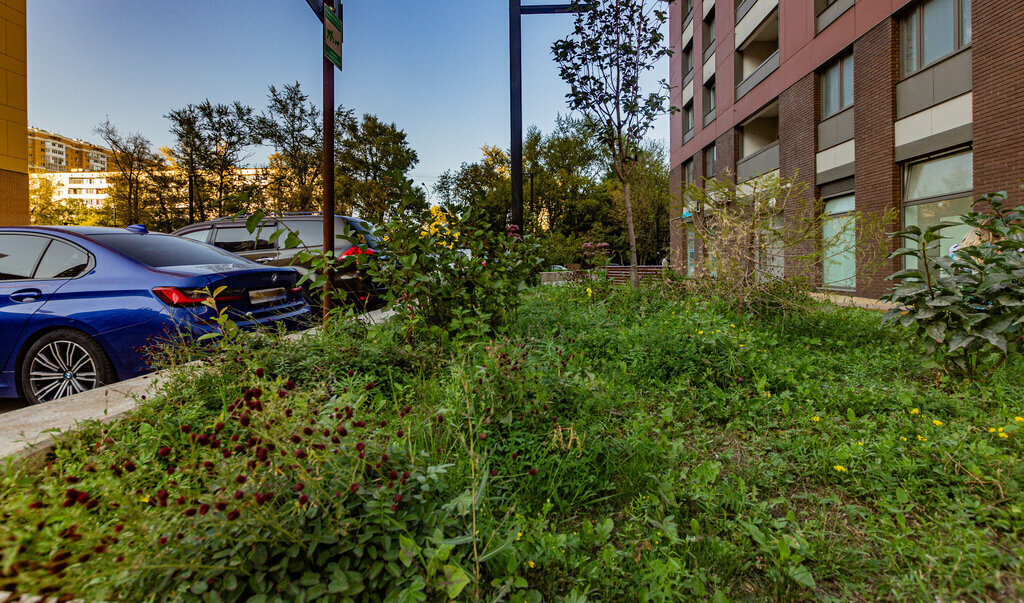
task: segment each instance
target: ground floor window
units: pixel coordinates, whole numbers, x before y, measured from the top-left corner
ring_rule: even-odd
[[[691,278],[695,276],[696,270],[696,233],[691,227],[687,231],[686,249],[687,259],[687,268],[686,272],[687,276]]]
[[[969,231],[971,227],[961,224],[960,216],[970,211],[972,207],[973,175],[973,152],[968,150],[952,153],[941,157],[906,165],[904,172],[904,223],[905,227],[916,226],[923,231],[940,222],[953,222],[959,225],[945,229],[939,246],[929,251],[931,258],[948,255],[951,246],[959,242]],[[916,267],[916,259],[907,257],[907,267]]]
[[[823,287],[827,289],[853,290],[856,286],[856,240],[855,199],[854,195],[845,195],[825,200],[824,208],[825,218],[822,225],[823,273]]]

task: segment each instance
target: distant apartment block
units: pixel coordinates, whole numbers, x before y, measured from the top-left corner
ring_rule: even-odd
[[[101,209],[109,197],[107,190],[110,180],[116,176],[116,172],[98,171],[76,171],[72,172],[35,172],[30,175],[30,180],[45,179],[53,183],[54,187],[54,201],[74,200],[84,202],[89,209]]]
[[[111,160],[111,152],[104,147],[80,140],[67,137],[30,126],[28,130],[28,164],[31,172],[63,172],[76,170],[91,171],[106,171]]]
[[[671,117],[671,162],[673,187],[677,194],[683,182],[702,184],[704,178],[731,178],[741,182],[772,172],[808,183],[807,195],[823,198],[828,230],[853,212],[879,216],[895,209],[900,218],[887,230],[913,225],[925,228],[942,220],[955,220],[982,193],[1006,190],[1015,202],[1024,203],[1019,186],[1024,170],[1024,58],[1020,49],[1024,4],[1017,0],[679,0],[670,7],[672,105],[681,109]],[[892,287],[885,277],[903,266],[894,259],[872,273],[857,267],[857,254],[850,252],[812,271],[821,289],[875,297]],[[685,226],[672,231],[673,264],[691,267],[702,259],[702,249],[678,205],[673,211]],[[939,252],[943,253],[966,232],[966,227],[949,229]],[[868,245],[856,226],[848,231],[857,246]],[[786,258],[784,273],[806,272]],[[881,250],[883,257],[898,246],[894,240]]]
[[[26,0],[0,0],[0,225],[20,225],[29,223],[29,188],[26,149],[27,121],[27,48],[26,25]]]
[[[83,171],[49,172],[35,172],[30,175],[31,180],[46,179],[54,184],[54,201],[72,200],[84,202],[89,209],[101,209],[109,199],[108,188],[119,175],[118,171]],[[231,172],[230,179],[234,186],[248,185],[265,186],[270,183],[266,168],[243,168]]]

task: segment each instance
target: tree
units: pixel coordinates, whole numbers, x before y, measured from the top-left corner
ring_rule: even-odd
[[[341,202],[356,210],[362,218],[378,224],[390,219],[398,209],[398,201],[402,196],[401,186],[408,174],[418,163],[418,154],[409,145],[405,132],[392,123],[385,123],[375,116],[364,114],[360,120],[356,118],[353,111],[339,105],[336,115],[336,189]],[[422,209],[427,206],[424,193],[420,189],[417,193]]]
[[[201,114],[197,106],[190,104],[183,108],[174,110],[163,116],[171,121],[170,133],[175,137],[175,145],[169,149],[168,156],[174,166],[184,172],[187,181],[188,209],[189,224],[195,221],[195,213],[198,208],[199,221],[206,221],[206,208],[201,196],[197,195],[201,182],[200,171],[208,154],[208,145],[200,124]]]
[[[803,293],[813,290],[822,266],[852,253],[860,274],[870,274],[882,259],[877,252],[886,240],[885,225],[896,219],[895,209],[876,217],[855,212],[836,218],[824,211],[824,201],[804,194],[808,184],[769,173],[738,184],[728,179],[708,179],[702,187],[692,182],[685,185],[682,203],[683,211],[692,214],[694,232],[703,245],[703,261],[697,267],[698,273],[715,294],[733,303],[738,315],[749,309],[790,310],[802,304]]]
[[[552,46],[562,79],[571,87],[566,99],[571,109],[580,111],[587,119],[597,137],[609,152],[613,171],[621,186],[625,209],[625,219],[630,250],[632,287],[637,287],[637,255],[630,184],[638,162],[640,143],[658,115],[664,112],[668,85],[661,79],[657,92],[644,94],[640,77],[654,68],[660,58],[669,54],[661,29],[666,20],[665,0],[592,0],[589,9],[576,14],[574,32]]]
[[[85,202],[79,199],[56,199],[56,187],[53,181],[43,176],[30,178],[29,196],[30,204],[30,222],[34,225],[76,225],[89,224],[95,219],[94,212],[90,210]]]
[[[199,115],[199,126],[205,148],[202,154],[202,164],[215,178],[217,185],[218,211],[224,216],[225,199],[230,181],[228,177],[231,172],[239,168],[247,157],[245,150],[255,142],[253,127],[253,108],[235,101],[231,105],[221,104],[213,104],[208,100],[204,100],[197,108]]]
[[[640,264],[649,264],[654,263],[667,256],[669,243],[669,215],[668,211],[670,195],[668,161],[663,143],[650,141],[642,145],[630,188],[637,230],[636,245]],[[624,201],[619,190],[612,195],[616,212],[620,215],[625,214]]]
[[[447,212],[456,216],[461,216],[469,212],[499,231],[504,232],[509,223],[510,165],[510,157],[506,151],[498,147],[485,145],[481,149],[483,157],[479,162],[462,164],[458,171],[445,171],[435,185],[434,191],[441,199],[440,206]]]
[[[111,151],[114,166],[117,172],[109,189],[110,202],[114,208],[121,206],[122,210],[120,222],[128,224],[138,223],[142,221],[141,187],[144,176],[158,159],[153,152],[151,142],[140,133],[122,135],[108,117],[104,122],[95,127],[96,134],[102,138]]]
[[[271,175],[270,185],[283,209],[310,211],[316,209],[321,176],[323,137],[320,111],[301,90],[297,81],[294,85],[285,85],[280,91],[273,85],[269,87],[267,110],[255,122],[256,135],[265,143],[269,143],[276,150],[270,159]]]

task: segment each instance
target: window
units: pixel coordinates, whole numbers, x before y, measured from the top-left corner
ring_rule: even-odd
[[[693,105],[692,101],[684,106],[683,110],[684,132],[689,132],[693,130],[694,126],[694,114]]]
[[[214,245],[229,252],[236,253],[248,251],[271,249],[275,249],[275,244],[257,236],[262,234],[262,228],[255,233],[249,233],[246,227],[231,227],[227,228],[219,228],[215,230]]]
[[[855,195],[846,195],[826,200],[824,206],[825,218],[822,229],[823,263],[823,287],[827,289],[837,289],[854,290],[856,285],[856,227],[854,215],[855,203]]]
[[[182,234],[177,236],[201,242],[207,242],[208,236],[211,229],[207,228]]]
[[[44,237],[16,234],[0,234],[0,281],[30,279],[34,273],[37,265],[50,240]]]
[[[933,257],[948,255],[950,246],[958,242],[969,232],[970,228],[960,223],[960,215],[971,211],[973,186],[973,151],[965,151],[908,165],[904,170],[904,222],[906,226],[918,226],[922,231],[942,221],[958,223],[958,226],[945,229],[939,247],[929,252]],[[916,265],[912,258],[908,258],[908,268]]]
[[[823,12],[828,8],[837,2],[837,0],[815,0],[815,9],[816,15],[820,15]]]
[[[716,108],[716,88],[714,79],[713,79],[703,85],[704,112],[704,116],[706,116],[713,112]]]
[[[62,241],[53,240],[47,249],[35,273],[34,279],[71,279],[82,275],[88,268],[90,264],[90,255],[78,247]]]
[[[693,45],[692,42],[683,49],[681,58],[682,66],[682,73],[684,74],[684,78],[693,71],[694,64],[693,59]]]
[[[821,110],[821,119],[831,116],[851,106],[854,101],[854,73],[853,56],[851,52],[836,60],[823,71],[820,78]]]
[[[704,179],[713,179],[717,176],[716,163],[716,156],[717,152],[715,144],[705,148],[703,152],[704,170]]]
[[[703,46],[704,60],[707,60],[715,45],[716,37],[715,16],[713,8],[712,11],[703,23]]]
[[[687,266],[686,275],[691,278],[695,276],[696,268],[696,233],[691,224],[691,226],[687,229],[686,237],[687,235]]]
[[[684,165],[684,182],[688,184],[696,184],[694,169],[694,163],[693,159],[689,159]]]
[[[314,248],[323,246],[323,230],[324,226],[322,220],[290,220],[285,223],[286,226],[294,231],[301,241],[304,246]],[[340,235],[340,232],[335,233]]]
[[[155,268],[174,266],[213,264],[227,264],[243,266],[253,266],[249,261],[216,248],[183,238],[153,233],[141,235],[126,232],[120,233],[91,235],[93,240],[139,262]]]
[[[908,75],[928,66],[966,46],[971,43],[971,0],[927,0],[908,13],[901,21],[902,54],[903,74]]]

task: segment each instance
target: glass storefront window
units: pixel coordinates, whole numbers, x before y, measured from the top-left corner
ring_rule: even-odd
[[[971,191],[973,187],[973,153],[969,151],[964,153],[955,154],[929,161],[910,165],[908,168],[905,201],[911,201],[965,191]]]
[[[855,208],[855,198],[852,194],[827,200],[824,207],[824,212],[827,216],[822,226],[823,256],[823,287],[827,289],[840,289],[853,290],[856,286],[856,222],[852,213]]]
[[[972,210],[972,198],[968,196],[962,198],[945,200],[932,203],[926,203],[907,206],[905,210],[905,224],[909,226],[913,225],[919,227],[922,231],[942,221],[958,223],[958,226],[946,228],[942,231],[943,237],[938,248],[929,252],[929,257],[939,257],[949,255],[949,250],[951,246],[959,242],[970,230],[969,226],[962,224],[960,216]],[[916,261],[912,258],[908,258],[908,267],[916,267]]]

